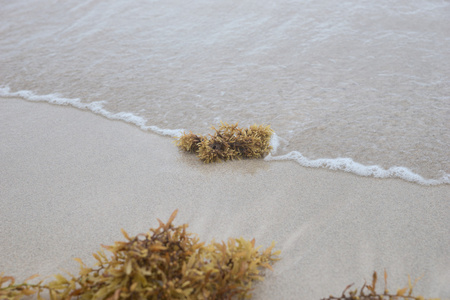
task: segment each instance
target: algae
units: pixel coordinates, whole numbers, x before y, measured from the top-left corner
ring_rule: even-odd
[[[273,270],[271,264],[278,260],[279,251],[273,251],[274,243],[263,251],[259,251],[260,247],[255,247],[255,240],[248,241],[243,238],[230,238],[225,242],[220,243],[213,241],[209,244],[200,241],[197,235],[187,232],[187,224],[175,227],[172,223],[177,213],[177,209],[165,224],[158,219],[159,227],[152,229],[147,233],[131,237],[122,229],[126,241],[119,241],[93,254],[97,262],[93,267],[86,266],[81,259],[76,259],[80,265],[79,277],[69,274],[68,278],[60,274],[54,275],[54,280],[46,284],[42,281],[37,284],[20,283],[16,285],[13,277],[0,275],[0,299],[19,299],[36,293],[39,300],[45,292],[51,299],[211,299],[250,299],[254,281],[262,281],[264,277],[263,269]]]
[[[421,295],[417,296],[412,296],[413,290],[415,285],[419,279],[416,279],[413,284],[410,277],[408,275],[408,283],[405,287],[398,289],[395,294],[389,292],[387,285],[387,278],[388,276],[386,270],[384,272],[384,291],[381,293],[376,291],[376,286],[378,278],[377,273],[378,272],[374,272],[372,276],[372,283],[370,284],[365,283],[360,290],[356,289],[352,290],[350,288],[354,285],[352,284],[348,285],[343,291],[341,296],[336,297],[331,295],[327,298],[320,299],[322,300],[440,300],[440,298],[425,298]]]
[[[245,158],[261,158],[268,154],[272,148],[270,144],[270,139],[274,131],[267,125],[252,125],[248,128],[242,128],[238,127],[238,123],[234,124],[230,124],[222,122],[218,128],[212,127],[214,134],[206,136],[198,135],[191,132],[185,133],[175,141],[176,145],[181,149],[188,152],[196,153],[199,158],[206,163],[222,161]]]

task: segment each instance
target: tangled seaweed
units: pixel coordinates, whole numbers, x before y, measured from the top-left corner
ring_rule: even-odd
[[[272,148],[269,141],[274,131],[269,126],[257,125],[253,125],[248,128],[239,128],[238,123],[230,125],[226,123],[221,123],[218,129],[211,127],[215,132],[213,135],[205,136],[193,134],[193,132],[185,133],[175,141],[176,145],[181,149],[188,152],[196,153],[199,158],[206,163],[244,158],[261,158],[268,154]]]
[[[322,300],[426,300],[423,296],[413,296],[412,294],[414,285],[417,283],[418,279],[417,278],[412,285],[410,276],[408,279],[408,286],[397,290],[397,294],[391,294],[387,288],[387,273],[388,272],[384,271],[384,281],[385,283],[384,292],[380,294],[376,292],[377,274],[376,272],[373,273],[371,286],[364,283],[358,294],[358,289],[350,290],[353,284],[348,285],[344,290],[341,296],[337,297],[331,296],[327,298],[323,298]],[[427,298],[427,300],[440,300],[439,298]]]
[[[14,278],[0,276],[0,299],[16,299],[37,293],[39,300],[43,291],[48,291],[51,299],[212,299],[251,298],[252,282],[263,280],[263,272],[265,268],[272,270],[271,263],[278,260],[279,251],[273,252],[274,243],[260,254],[259,247],[255,248],[255,240],[248,241],[242,238],[236,239],[231,238],[226,242],[219,243],[213,242],[208,245],[199,242],[198,237],[186,231],[187,224],[175,227],[172,223],[177,213],[177,209],[165,224],[158,219],[159,227],[147,233],[131,237],[122,229],[127,242],[116,242],[110,246],[101,246],[112,254],[108,257],[103,250],[93,254],[97,262],[95,267],[88,267],[79,258],[75,259],[81,264],[78,278],[70,274],[70,279],[58,273],[54,280],[45,285],[41,282],[34,285],[26,283],[14,285]],[[1,286],[8,282],[8,287]]]

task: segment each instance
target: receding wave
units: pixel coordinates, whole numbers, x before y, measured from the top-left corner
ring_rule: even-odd
[[[352,173],[361,176],[379,178],[398,178],[407,181],[423,185],[438,185],[450,183],[450,174],[446,174],[438,179],[427,179],[405,167],[395,166],[388,169],[384,169],[376,165],[367,166],[359,163],[350,158],[330,158],[310,159],[304,156],[299,151],[293,151],[287,154],[277,156],[275,155],[282,139],[275,133],[272,138],[271,143],[273,150],[265,159],[267,161],[272,161],[289,160],[294,161],[305,167],[324,168]],[[125,112],[113,113],[104,109],[103,105],[106,101],[100,101],[89,103],[84,103],[78,98],[65,98],[57,94],[37,95],[32,92],[26,90],[11,92],[9,87],[0,87],[0,97],[15,97],[36,102],[45,102],[57,105],[69,105],[82,110],[87,110],[112,120],[120,120],[135,125],[145,131],[151,131],[159,135],[175,137],[180,136],[184,130],[182,129],[163,129],[156,126],[149,126],[146,119],[129,112]]]

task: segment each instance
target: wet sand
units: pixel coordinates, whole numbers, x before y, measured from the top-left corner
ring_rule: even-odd
[[[156,219],[166,220],[175,209],[180,209],[175,224],[190,223],[190,231],[198,233],[203,241],[222,240],[232,237],[256,238],[256,244],[267,248],[273,240],[282,251],[281,260],[274,265],[274,272],[268,272],[264,282],[256,286],[253,299],[320,299],[331,294],[339,295],[347,284],[354,283],[360,288],[365,279],[369,281],[374,270],[382,273],[385,268],[389,275],[389,289],[395,290],[406,285],[408,273],[414,278],[424,275],[415,288],[416,293],[429,297],[450,298],[450,186],[422,186],[397,179],[379,179],[360,177],[348,173],[304,168],[293,162],[266,162],[259,159],[204,165],[195,156],[179,152],[169,138],[157,136],[120,121],[113,121],[75,108],[28,102],[20,99],[2,98],[0,104],[2,119],[0,126],[0,178],[0,271],[21,280],[35,273],[45,276],[66,270],[77,274],[78,263],[72,259],[78,256],[88,263],[93,262],[92,253],[100,249],[100,245],[123,239],[119,229],[123,228],[130,234],[138,234],[158,225]]]

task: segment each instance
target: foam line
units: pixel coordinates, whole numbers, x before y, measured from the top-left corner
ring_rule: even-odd
[[[399,178],[407,181],[425,185],[431,185],[450,184],[450,175],[446,174],[439,179],[426,179],[405,167],[392,167],[386,170],[376,165],[367,166],[356,162],[349,158],[338,158],[332,159],[328,158],[314,159],[309,159],[304,156],[298,151],[293,151],[288,154],[277,156],[270,154],[264,159],[268,161],[287,160],[294,161],[305,167],[324,168],[343,171],[355,174],[360,176],[380,178]]]
[[[11,92],[9,87],[0,87],[0,97],[18,97],[29,101],[42,102],[46,102],[59,105],[69,105],[82,110],[87,110],[113,120],[121,120],[133,124],[146,131],[150,130],[160,135],[166,136],[177,137],[181,135],[184,130],[180,129],[163,129],[156,126],[150,126],[146,125],[146,119],[135,115],[129,112],[125,112],[113,113],[108,111],[103,108],[104,101],[100,101],[89,103],[84,103],[78,98],[67,98],[61,97],[57,94],[37,95],[30,91],[24,90],[23,91]]]

